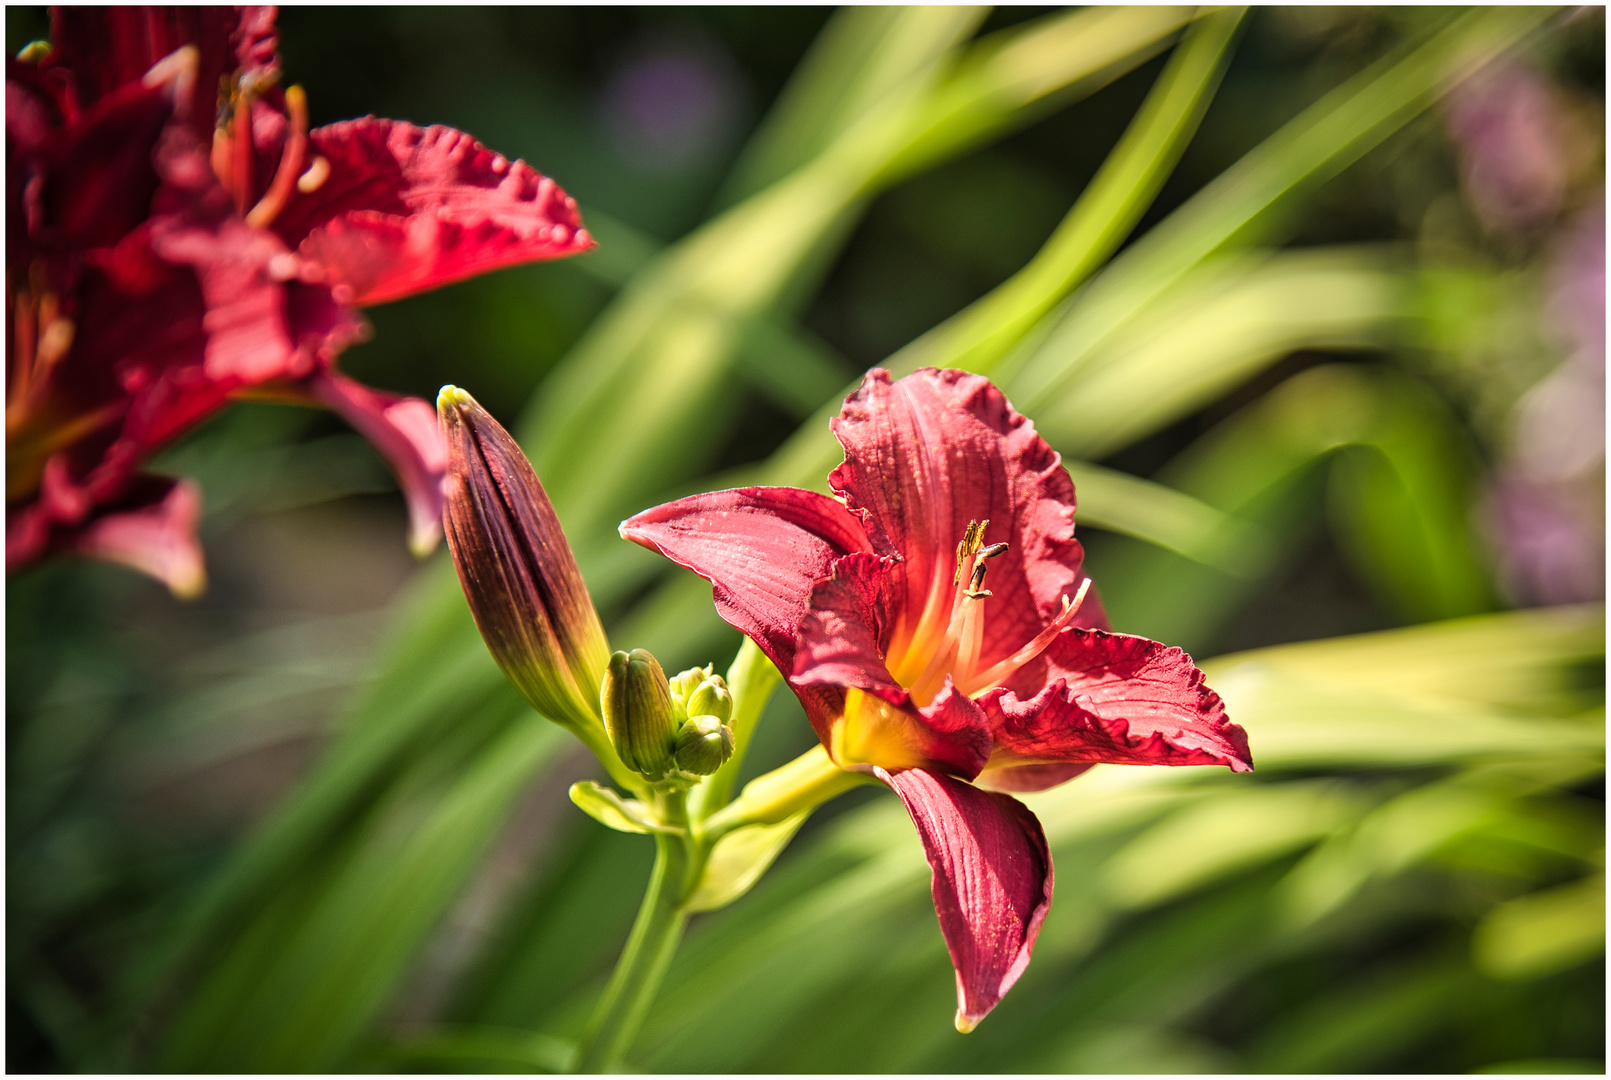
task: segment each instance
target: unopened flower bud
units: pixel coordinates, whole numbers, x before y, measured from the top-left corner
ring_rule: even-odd
[[[619,757],[628,768],[652,780],[663,779],[673,771],[674,729],[668,682],[658,661],[647,650],[635,649],[630,653],[619,651],[613,653],[601,682],[600,699],[605,726]]]
[[[694,667],[681,672],[669,679],[670,691],[679,722],[689,714],[686,708],[687,699],[699,685],[712,676],[709,667]]]
[[[711,676],[699,684],[687,698],[685,707],[687,716],[709,715],[714,716],[724,724],[731,719],[733,704],[731,694],[720,676]]]
[[[471,611],[493,658],[531,704],[550,719],[574,727],[598,724],[598,690],[610,653],[604,632],[556,514],[528,460],[510,435],[464,391],[449,385],[438,395],[438,417],[450,453],[444,484],[444,530]]]
[[[675,760],[677,767],[684,772],[696,775],[709,775],[716,772],[732,755],[734,750],[734,737],[732,731],[717,716],[696,714],[690,717],[677,733],[675,740]]]

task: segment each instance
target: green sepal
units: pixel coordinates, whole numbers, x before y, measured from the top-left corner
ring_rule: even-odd
[[[656,819],[646,804],[636,799],[624,799],[615,791],[590,780],[573,783],[569,790],[569,795],[573,803],[598,822],[617,831],[642,834],[658,833],[668,835],[683,835],[685,830],[678,826],[669,825]]]
[[[725,835],[716,844],[707,862],[698,887],[685,906],[688,912],[713,911],[728,905],[742,896],[757,882],[795,835],[812,811],[807,808],[777,823],[744,826]]]

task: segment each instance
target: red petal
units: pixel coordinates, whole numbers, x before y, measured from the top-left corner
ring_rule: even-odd
[[[42,248],[112,246],[147,218],[160,180],[153,163],[154,148],[174,109],[170,87],[134,84],[108,97],[41,147],[37,165],[40,171],[40,185],[29,191],[28,238]]]
[[[89,492],[68,477],[64,459],[58,455],[47,464],[38,500],[7,515],[7,571],[14,572],[53,552],[75,552],[86,557],[125,564],[159,579],[180,597],[191,597],[201,593],[206,581],[202,550],[196,533],[201,507],[200,489],[191,481],[144,475],[124,481],[116,501],[94,507]]]
[[[646,510],[621,523],[621,536],[651,549],[712,582],[715,606],[723,619],[756,641],[781,672],[793,672],[799,628],[807,613],[812,586],[831,574],[835,561],[850,553],[870,551],[870,544],[858,521],[837,501],[817,493],[795,488],[759,487],[699,494]]]
[[[146,497],[152,500],[141,507],[107,511],[88,524],[65,548],[87,557],[124,564],[164,582],[177,597],[189,598],[201,594],[206,584],[203,553],[196,531],[201,512],[201,489],[190,480],[170,481],[153,479],[143,492],[137,487],[122,503]]]
[[[159,195],[160,214],[152,220],[151,249],[164,261],[190,268],[199,284],[206,308],[203,323],[206,334],[205,378],[229,391],[275,379],[305,378],[362,334],[363,323],[356,313],[333,300],[329,288],[286,279],[296,260],[272,232],[252,228],[232,212],[220,189],[192,199],[176,188]]]
[[[309,160],[321,155],[330,163],[330,175],[314,192],[294,197],[272,227],[309,261],[323,268],[329,282],[351,289],[350,303],[378,304],[504,266],[577,254],[593,246],[571,199],[550,180],[520,161],[510,162],[461,132],[440,125],[422,129],[408,123],[370,117],[336,124],[310,132]]]
[[[1240,773],[1253,769],[1245,730],[1226,719],[1222,699],[1205,685],[1203,675],[1183,651],[1144,638],[1072,628],[1059,635],[1045,653],[1050,682],[1030,699],[1022,700],[1009,688],[988,692],[979,699],[994,721],[997,750],[985,781],[999,787],[992,775],[996,768],[1045,763],[1099,763],[1178,765],[1223,764]]]
[[[971,520],[991,521],[983,543],[1008,542],[1010,549],[990,562],[985,586],[991,591],[979,664],[984,667],[1008,656],[1029,641],[1059,613],[1063,597],[1072,597],[1081,579],[1082,547],[1074,538],[1074,488],[1058,456],[988,380],[959,371],[925,369],[892,384],[886,371],[874,368],[832,424],[847,458],[830,476],[830,484],[862,518],[877,551],[902,556],[903,595],[895,609],[904,614],[890,641],[890,655],[897,656],[943,631],[950,613],[956,547]],[[1099,606],[1079,615],[1080,624],[1102,619]]]
[[[909,695],[889,673],[883,661],[891,622],[886,585],[898,561],[868,552],[854,552],[835,561],[829,576],[812,586],[808,609],[798,629],[792,680],[802,685],[852,687],[869,691],[896,705],[909,700]]]
[[[434,549],[442,536],[443,480],[448,465],[448,448],[438,425],[436,411],[423,400],[374,390],[336,372],[327,370],[315,374],[306,385],[311,397],[338,412],[376,448],[390,466],[408,503],[410,519],[410,548],[421,557]]]
[[[1050,852],[1039,822],[1029,810],[1010,796],[981,790],[958,780],[921,769],[873,770],[900,796],[917,828],[933,872],[932,891],[940,923],[956,972],[958,999],[956,1027],[967,1032],[995,1007],[1024,971],[1049,906],[1054,882]]]
[[[1000,792],[1036,792],[1055,787],[1089,770],[1094,763],[1056,763],[1012,766],[988,769],[979,776],[976,782],[983,787]]]

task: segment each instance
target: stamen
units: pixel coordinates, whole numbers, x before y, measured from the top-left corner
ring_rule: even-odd
[[[982,646],[983,626],[983,600],[993,594],[983,588],[988,559],[996,557],[1008,550],[1008,543],[998,543],[980,551],[964,601],[961,627],[958,634],[958,657],[953,679],[959,686],[967,681],[979,657]]]
[[[210,164],[221,185],[233,196],[234,191],[233,178],[233,152],[232,139],[226,122],[215,128],[210,157]]]
[[[953,600],[946,617],[945,631],[921,672],[909,685],[910,691],[920,700],[927,700],[943,673],[949,669],[961,628],[961,615],[968,593],[974,589],[975,563],[981,552],[983,537],[990,521],[971,519],[956,549],[957,562],[953,578]],[[925,622],[929,615],[925,611]]]
[[[307,170],[297,181],[297,187],[299,191],[305,194],[317,191],[328,178],[331,172],[331,167],[328,159],[320,155],[315,157],[312,163]]]
[[[19,290],[16,298],[14,318],[14,351],[12,359],[11,382],[8,394],[8,401],[20,400],[25,394],[34,363],[36,343],[36,313],[31,289]]]
[[[35,359],[35,368],[34,379],[41,377],[70,350],[76,331],[73,321],[63,317],[55,317],[45,324],[39,337]]]
[[[251,92],[243,83],[235,108],[231,140],[233,155],[230,171],[232,183],[231,189],[238,212],[245,214],[252,184],[252,171],[253,145],[251,115]]]
[[[1091,579],[1087,576],[1082,582],[1072,602],[1065,596],[1062,601],[1064,610],[1035,638],[1012,655],[973,677],[964,688],[970,696],[999,684],[1019,668],[1040,654],[1051,642],[1073,619],[1080,609],[1091,585]]]
[[[247,224],[260,228],[270,224],[289,200],[293,185],[299,186],[298,177],[301,172],[307,144],[308,116],[306,94],[300,86],[294,85],[285,90],[285,98],[290,117],[290,130],[278,168],[267,192],[246,217]]]

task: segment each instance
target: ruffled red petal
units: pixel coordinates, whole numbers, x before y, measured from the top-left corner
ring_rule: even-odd
[[[1191,765],[1223,764],[1240,773],[1253,769],[1245,730],[1227,719],[1221,698],[1204,684],[1204,677],[1184,651],[1140,637],[1072,628],[1059,635],[1045,653],[1047,684],[1026,701],[1005,687],[982,695],[979,702],[992,717],[996,747],[984,782],[991,783],[993,769],[1032,764],[1108,762],[1126,764]]]
[[[324,282],[350,291],[340,294],[345,302],[365,305],[381,303],[501,267],[577,254],[594,244],[582,225],[575,203],[555,183],[520,161],[511,162],[460,131],[440,126],[421,128],[405,122],[368,117],[311,131],[308,161],[322,155],[330,164],[329,175],[315,191],[294,196],[271,227],[324,275]]]
[[[833,430],[845,448],[846,460],[830,474],[830,485],[862,519],[877,551],[902,557],[901,594],[895,608],[902,618],[891,639],[892,654],[900,655],[920,632],[919,622],[928,610],[926,632],[942,631],[950,613],[956,547],[971,521],[990,521],[983,543],[1008,542],[1008,551],[990,561],[985,585],[991,592],[979,662],[984,667],[1006,657],[1034,638],[1060,611],[1062,600],[1074,594],[1081,579],[1082,547],[1074,538],[1075,489],[1058,456],[986,378],[954,370],[925,369],[892,383],[886,370],[873,369],[833,422]],[[1099,607],[1077,619],[1081,626],[1101,618]]]

